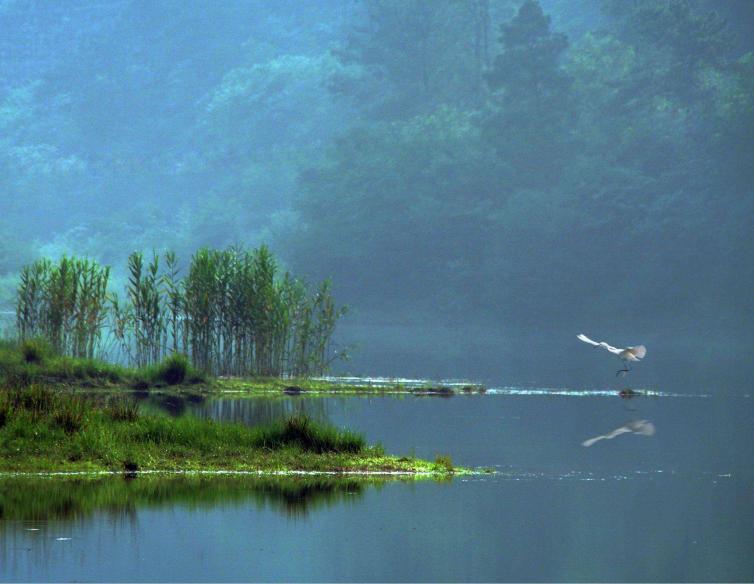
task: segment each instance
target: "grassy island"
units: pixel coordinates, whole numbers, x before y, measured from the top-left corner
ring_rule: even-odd
[[[434,463],[413,458],[386,455],[380,446],[368,446],[361,435],[317,423],[303,416],[296,416],[270,425],[255,427],[189,418],[176,419],[141,413],[135,403],[120,397],[103,400],[82,397],[73,392],[54,390],[38,384],[24,388],[3,390],[0,394],[0,471],[15,472],[176,470],[215,470],[280,472],[293,471],[383,473],[393,472],[447,474],[455,471],[449,459],[440,456]]]

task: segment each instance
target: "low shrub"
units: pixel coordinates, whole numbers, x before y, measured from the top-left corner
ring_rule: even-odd
[[[348,431],[341,431],[333,427],[314,423],[306,415],[297,415],[262,430],[258,441],[260,447],[275,448],[293,446],[305,451],[318,453],[329,452],[342,452],[359,453],[367,446],[363,437]]]
[[[158,373],[158,379],[170,385],[175,385],[183,383],[187,376],[190,366],[188,358],[184,355],[175,353],[164,360],[161,364]]]
[[[453,472],[454,470],[452,459],[449,455],[437,455],[435,459],[435,465],[448,472]]]
[[[19,389],[10,394],[9,398],[13,401],[16,408],[23,409],[30,413],[34,419],[47,415],[53,411],[57,405],[58,401],[54,392],[48,388],[40,385],[31,385],[24,389]]]
[[[90,409],[84,399],[77,396],[67,396],[62,399],[57,400],[53,416],[54,423],[68,434],[71,434],[80,430],[84,423],[86,413]]]
[[[25,363],[42,365],[53,353],[52,347],[46,340],[39,338],[24,340],[20,346],[20,350],[23,360]]]
[[[158,365],[149,368],[139,375],[138,381],[149,381],[153,385],[178,385],[188,383],[200,383],[205,381],[205,376],[192,367],[187,356],[179,353],[174,353],[165,359]]]

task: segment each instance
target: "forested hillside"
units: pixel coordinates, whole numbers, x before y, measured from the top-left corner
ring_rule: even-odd
[[[433,60],[412,57],[411,63],[424,63],[425,70],[401,71],[378,31],[389,15],[405,26],[401,39],[415,34],[420,4],[374,4],[372,34],[349,37],[350,57],[364,69],[353,92],[379,75],[389,90],[376,95],[373,116],[338,138],[325,161],[303,174],[296,206],[303,229],[294,240],[295,257],[326,272],[348,273],[349,298],[383,308],[391,290],[405,293],[397,308],[412,313],[417,305],[464,319],[488,321],[491,311],[505,322],[571,322],[572,315],[592,311],[622,319],[691,318],[694,323],[714,310],[715,318],[734,324],[751,295],[752,275],[751,253],[754,103],[754,62],[750,53],[743,55],[721,15],[693,9],[685,2],[604,2],[605,28],[572,39],[554,28],[537,3],[529,2],[497,30],[489,68],[475,59],[473,34],[465,35],[467,53],[429,51]],[[458,18],[447,17],[430,30],[462,47]],[[437,72],[459,72],[438,84]],[[423,92],[422,109],[408,107]],[[417,53],[427,45],[416,41]]]
[[[351,306],[353,323],[470,326],[481,339],[487,331],[594,330],[723,338],[752,343],[754,176],[754,10],[747,0],[362,0],[197,2],[118,0],[68,0],[59,2],[3,0],[0,13],[0,304],[11,307],[16,275],[22,265],[38,257],[73,253],[113,264],[133,249],[175,249],[182,258],[201,246],[268,243],[291,269],[315,282],[332,276],[338,299]]]

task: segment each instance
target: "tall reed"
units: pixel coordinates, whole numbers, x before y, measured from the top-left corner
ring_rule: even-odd
[[[110,268],[88,259],[68,258],[64,256],[56,265],[44,258],[22,268],[17,295],[17,332],[21,341],[36,337],[46,338],[57,352],[76,357],[93,358],[96,352],[108,312],[107,301],[107,291],[110,273]]]
[[[141,252],[133,252],[128,259],[128,278],[123,299],[107,290],[110,269],[90,260],[62,258],[58,264],[43,259],[23,269],[18,290],[17,327],[19,338],[44,337],[61,353],[76,356],[94,357],[104,329],[108,329],[131,366],[146,367],[161,361],[171,354],[187,354],[195,367],[209,374],[244,376],[303,376],[324,373],[334,357],[331,344],[336,325],[346,308],[337,308],[331,293],[331,283],[326,279],[312,295],[304,282],[287,273],[281,274],[277,263],[269,248],[262,246],[251,251],[236,246],[223,250],[200,248],[191,259],[185,278],[181,279],[178,260],[173,252],[165,252],[162,263],[156,253],[147,264]]]

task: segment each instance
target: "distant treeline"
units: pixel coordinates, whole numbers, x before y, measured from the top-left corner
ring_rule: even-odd
[[[43,258],[22,268],[17,295],[17,332],[20,339],[43,338],[59,353],[76,357],[106,357],[115,347],[133,366],[144,367],[158,362],[171,353],[186,353],[198,369],[216,375],[302,376],[323,373],[331,361],[331,340],[337,321],[345,312],[345,307],[336,307],[328,280],[323,281],[314,293],[309,292],[305,283],[287,273],[279,278],[276,259],[265,245],[255,249],[230,248],[223,250],[201,248],[191,259],[187,275],[181,279],[176,253],[153,254],[150,261],[140,252],[133,252],[128,259],[128,280],[123,298],[109,290],[110,268],[88,259],[62,257],[58,263]]]

